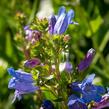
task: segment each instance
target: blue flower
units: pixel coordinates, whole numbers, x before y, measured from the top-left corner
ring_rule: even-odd
[[[92,83],[95,76],[95,74],[92,74],[90,75],[85,79],[81,82],[76,82],[78,83],[75,82],[71,84],[71,87],[73,91],[79,92],[82,96],[81,98],[82,98],[85,103],[88,103],[92,101],[99,102],[101,99],[101,95],[105,93],[105,89],[103,87],[94,85]]]
[[[13,76],[10,80],[8,86],[9,89],[15,89],[15,93],[13,101],[13,103],[16,99],[17,97],[19,101],[21,99],[23,94],[33,93],[34,92],[40,88],[36,86],[34,86],[33,82],[34,82],[31,74],[29,73],[27,73],[21,70],[16,70],[16,71],[12,68],[8,68],[8,71],[11,76]]]
[[[92,108],[93,109],[103,109],[109,107],[109,88],[107,89],[108,93],[106,93],[106,94],[102,96],[102,98],[100,102],[94,102]]]
[[[80,72],[86,69],[91,63],[95,55],[95,51],[92,47],[91,49],[89,49],[85,57],[80,63],[77,68],[78,71]]]
[[[27,94],[25,93],[29,93],[33,92],[39,88],[35,86],[30,82],[22,81],[21,81],[13,77],[13,78],[10,79],[8,86],[8,88],[12,89],[16,89],[17,91]]]
[[[49,100],[44,100],[42,104],[41,109],[54,109],[54,107],[53,103]]]
[[[69,10],[67,13],[66,10],[64,6],[62,6],[59,10],[58,15],[56,16],[52,15],[49,21],[49,30],[50,34],[61,34],[65,32],[68,27],[69,24],[77,24],[74,22],[72,22],[72,18],[74,18],[74,11],[73,10]]]
[[[74,95],[72,95],[69,97],[68,104],[69,109],[88,109],[86,105],[83,100]]]
[[[32,74],[28,73],[25,72],[20,69],[21,70],[15,70],[12,68],[8,68],[8,73],[16,79],[20,81],[30,82],[29,83],[31,82],[32,84],[33,80]]]

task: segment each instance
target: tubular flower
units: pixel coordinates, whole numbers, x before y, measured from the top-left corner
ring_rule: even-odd
[[[105,89],[103,87],[94,85],[92,83],[95,76],[95,74],[92,74],[90,75],[85,79],[81,82],[75,82],[71,84],[71,87],[73,91],[79,92],[82,96],[81,96],[84,102],[87,103],[91,102],[92,101],[99,102],[100,101],[102,97],[101,98],[101,94],[104,94],[105,93]]]
[[[15,89],[15,93],[13,101],[13,103],[16,99],[17,97],[19,101],[21,99],[23,94],[33,93],[34,92],[40,88],[38,87],[33,85],[33,81],[34,82],[31,74],[29,73],[27,73],[21,70],[16,70],[16,71],[12,68],[8,68],[8,71],[11,76],[13,76],[10,80],[8,86],[9,89]]]
[[[95,54],[95,50],[92,48],[90,49],[89,49],[85,57],[80,63],[77,68],[78,71],[80,72],[86,69],[91,63],[93,59]]]
[[[52,34],[63,34],[66,30],[67,29],[69,24],[78,24],[76,22],[72,22],[72,18],[74,18],[74,11],[73,10],[69,10],[67,13],[66,10],[64,6],[62,6],[59,10],[58,15],[57,16],[53,15],[50,17],[49,22],[49,33]]]
[[[83,100],[74,95],[71,95],[69,98],[68,105],[69,109],[88,109],[86,105],[83,101]]]

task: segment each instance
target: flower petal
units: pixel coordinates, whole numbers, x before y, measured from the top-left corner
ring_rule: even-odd
[[[13,78],[11,78],[8,84],[8,88],[11,89],[15,89],[15,82],[16,80],[14,76]]]
[[[25,72],[20,69],[18,70],[16,70],[16,74],[18,79],[22,81],[29,82],[31,82],[32,84],[33,80],[32,74],[28,73]]]
[[[14,68],[10,67],[12,68],[8,68],[7,70],[10,75],[14,77],[18,77],[17,76],[15,72]]]
[[[83,101],[83,100],[79,98],[74,95],[71,95],[69,98],[69,100],[68,105],[69,109],[88,109],[86,105]]]
[[[95,55],[95,51],[92,47],[91,49],[89,49],[85,57],[79,64],[77,68],[79,72],[80,72],[86,69],[91,63]]]
[[[100,86],[95,86],[98,93],[103,94],[106,92],[104,88]]]
[[[85,86],[87,84],[91,84],[93,81],[95,77],[95,74],[92,74],[90,75],[82,81],[82,86]]]
[[[66,13],[66,10],[64,6],[60,7],[60,8],[58,12],[58,16],[59,18],[61,14]]]
[[[32,93],[39,89],[39,87],[37,87],[30,83],[20,82],[17,81],[15,86],[16,87],[14,88],[23,94]]]
[[[68,24],[71,24],[72,23],[72,19],[74,16],[74,12],[75,11],[71,10],[70,11],[69,10],[67,14],[68,20]]]
[[[85,103],[90,103],[92,101],[99,102],[101,100],[101,96],[99,94],[95,93],[91,92],[93,93],[88,94],[90,93],[86,94],[83,94],[82,99],[83,99]]]
[[[53,34],[54,32],[54,27],[56,23],[56,17],[53,15],[52,15],[49,21],[49,30],[50,34]]]
[[[54,27],[54,34],[62,34],[66,29],[66,25],[68,25],[68,22],[66,18],[67,18],[66,15],[67,14],[62,13],[64,14],[61,14],[59,18],[58,18],[56,23]]]

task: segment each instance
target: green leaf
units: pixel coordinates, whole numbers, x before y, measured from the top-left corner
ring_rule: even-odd
[[[44,93],[45,98],[48,99],[53,100],[57,99],[55,95],[50,91],[49,90],[45,90]]]
[[[93,34],[94,33],[97,32],[97,31],[102,23],[103,21],[100,15],[95,19],[90,21],[89,23],[91,27],[92,28],[89,28],[86,34],[87,36],[91,36],[91,34],[92,34],[90,29],[92,29]]]

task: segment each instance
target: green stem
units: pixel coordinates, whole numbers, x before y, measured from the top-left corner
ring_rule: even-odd
[[[103,52],[104,49],[106,45],[109,40],[109,30],[104,37],[104,38],[99,48],[99,53],[98,51],[94,58],[93,63],[95,64],[99,58],[100,57],[100,53]]]
[[[38,2],[38,0],[34,0],[33,7],[31,14],[29,18],[28,23],[29,25],[32,21],[32,20],[34,17],[38,9],[39,0]]]

